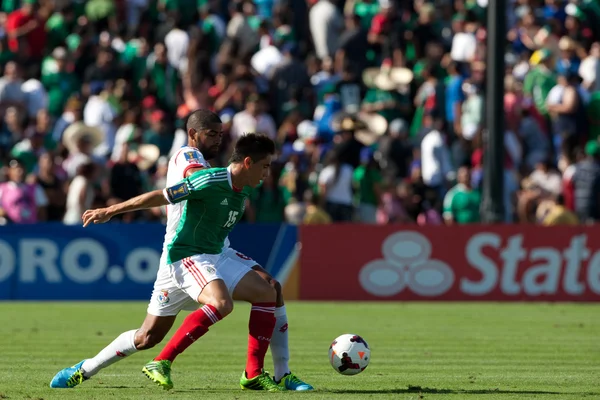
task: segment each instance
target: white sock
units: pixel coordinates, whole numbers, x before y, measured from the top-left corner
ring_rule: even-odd
[[[284,306],[275,309],[276,322],[270,345],[274,366],[274,377],[277,382],[286,374],[290,372],[288,364],[289,360],[288,326],[288,322],[286,312],[286,307]]]
[[[86,377],[88,378],[98,373],[102,369],[107,367],[138,351],[135,346],[134,340],[137,329],[125,332],[120,335],[112,342],[98,353],[95,357],[87,360],[82,364],[82,368]]]

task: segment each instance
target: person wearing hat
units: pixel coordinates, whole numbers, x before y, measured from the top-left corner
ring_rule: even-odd
[[[539,50],[539,54],[532,56],[530,63],[534,67],[526,74],[523,86],[523,91],[525,96],[533,99],[537,111],[547,118],[549,114],[546,103],[546,99],[551,90],[556,84],[557,80],[552,68],[552,55],[548,49]],[[536,56],[535,61],[532,57]]]
[[[48,204],[48,199],[43,189],[36,183],[29,183],[25,181],[25,169],[21,160],[13,158],[8,162],[8,181],[0,183],[0,217],[8,222],[18,224],[34,224],[38,222],[46,220],[46,207]]]
[[[572,179],[575,195],[575,211],[581,222],[586,223],[596,222],[600,220],[600,143],[596,140],[590,140],[585,146],[585,159],[577,163],[575,171]]]

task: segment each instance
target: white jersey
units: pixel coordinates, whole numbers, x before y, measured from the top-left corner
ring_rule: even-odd
[[[166,186],[169,187],[178,183],[184,178],[188,170],[194,168],[210,168],[210,164],[205,160],[201,152],[196,148],[188,146],[184,146],[171,157],[168,164]],[[179,203],[167,205],[167,219],[166,230],[162,253],[160,261],[160,267],[165,266],[167,258],[166,244],[171,242],[174,237],[186,203],[185,201]],[[230,245],[228,237],[224,243],[223,250],[227,249]]]

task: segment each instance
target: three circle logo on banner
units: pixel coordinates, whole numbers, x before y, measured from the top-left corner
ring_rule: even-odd
[[[452,268],[442,261],[430,258],[432,250],[431,242],[422,234],[412,231],[394,233],[387,237],[382,246],[383,259],[374,260],[364,265],[359,274],[359,280],[364,290],[375,296],[382,297],[392,296],[400,293],[406,288],[419,295],[431,297],[440,295],[446,292],[451,288],[455,278]]]

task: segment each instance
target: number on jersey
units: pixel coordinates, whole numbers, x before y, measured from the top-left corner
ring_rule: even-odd
[[[236,222],[237,217],[239,213],[238,211],[230,211],[229,214],[227,222],[224,225],[224,227],[229,228],[233,226]]]

